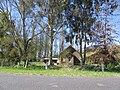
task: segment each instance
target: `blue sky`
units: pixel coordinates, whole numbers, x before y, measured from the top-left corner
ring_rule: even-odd
[[[117,9],[113,12],[113,15],[109,16],[110,20],[109,18],[109,23],[112,24],[112,28],[115,30],[116,30],[119,35],[114,34],[112,35],[118,37],[116,38],[119,42],[120,40],[120,0],[118,0],[118,4],[119,4]],[[76,49],[80,46],[77,46],[75,44],[73,45]],[[114,42],[118,45],[120,45],[120,43],[118,42]],[[69,44],[70,43],[66,43],[66,48]],[[90,44],[91,45],[86,45],[88,46],[92,45]]]
[[[120,5],[120,0],[117,0],[119,5],[119,7],[118,7],[116,11],[115,9],[115,13],[114,11],[113,16],[110,16],[111,19],[110,22],[111,23],[113,24],[113,28],[118,31],[118,33],[120,34]],[[17,13],[18,12],[14,12],[13,14],[13,12],[15,9],[16,8],[12,8],[13,10],[12,9],[13,16],[14,18],[12,19],[17,19],[15,18],[16,16],[18,20],[19,18],[17,17],[19,17]],[[120,42],[120,35],[117,37],[119,38],[118,39]],[[120,43],[116,43],[119,44],[120,46]]]
[[[118,4],[119,4],[117,9],[114,11],[113,16],[109,17],[111,18],[110,23],[113,24],[113,29],[115,29],[119,35],[117,36],[117,40],[119,40],[120,42],[120,0],[118,0]],[[116,43],[120,45],[120,43],[116,42]]]

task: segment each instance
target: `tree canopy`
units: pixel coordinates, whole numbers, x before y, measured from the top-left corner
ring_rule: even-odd
[[[113,30],[112,26],[109,22],[109,16],[114,12],[118,5],[116,0],[3,0],[1,1],[0,2],[0,55],[1,53],[0,58],[1,65],[4,65],[4,62],[14,62],[14,65],[18,65],[22,62],[24,62],[24,67],[28,66],[30,61],[39,61],[43,58],[45,57],[49,57],[51,66],[52,64],[52,58],[55,54],[59,54],[59,51],[63,50],[64,46],[65,48],[64,41],[69,42],[73,45],[77,45],[79,47],[78,49],[80,53],[82,64],[85,64],[86,60],[86,56],[87,50],[86,52],[87,45],[91,44],[103,46],[109,46],[113,40],[113,38],[112,34],[116,34],[116,30]]]

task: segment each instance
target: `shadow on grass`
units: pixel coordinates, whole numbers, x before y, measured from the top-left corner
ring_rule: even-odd
[[[89,71],[93,71],[100,72],[103,70],[101,70],[101,66],[100,65],[96,65],[92,64],[94,65],[90,64],[85,64],[87,65],[81,66],[80,65],[79,70],[87,71],[85,70]],[[110,68],[105,68],[104,71],[107,72],[120,73],[120,65]]]
[[[101,70],[101,66],[95,65],[88,65],[80,66],[76,65],[78,66],[74,66],[70,68],[74,70],[78,70],[87,71],[85,70],[89,71],[93,71],[100,72],[103,70]],[[45,70],[45,65],[39,65],[34,64],[30,65],[27,69],[32,70],[30,69],[39,70]],[[120,66],[116,66],[116,67],[109,69],[105,68],[105,72],[111,72],[116,73],[120,73]],[[66,67],[59,65],[55,65],[51,66],[48,66],[48,69],[51,70],[58,70],[63,69]],[[68,69],[68,68],[67,67],[67,69]]]
[[[45,65],[33,65],[35,64],[31,65],[27,68],[30,69],[41,70],[45,70]],[[63,67],[59,66],[54,65],[52,66],[48,66],[48,69],[54,70],[58,70],[62,68]]]
[[[109,70],[109,72],[120,73],[120,66],[113,68]]]
[[[38,69],[36,70],[40,69],[38,70],[44,70],[46,68],[43,66],[32,65],[27,68],[29,69]]]

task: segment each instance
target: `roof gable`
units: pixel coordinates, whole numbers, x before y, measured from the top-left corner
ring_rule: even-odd
[[[69,55],[76,56],[77,55],[78,57],[78,53],[80,56],[80,54],[75,48],[70,45],[71,46],[69,46],[60,53],[60,57],[68,57]]]

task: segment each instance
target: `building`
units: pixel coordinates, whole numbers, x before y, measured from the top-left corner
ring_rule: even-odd
[[[71,45],[69,46],[60,53],[60,56],[59,54],[61,64],[66,63],[68,65],[72,65],[70,66],[75,65],[80,65],[81,61],[80,53],[73,47]]]
[[[52,61],[54,65],[58,65],[59,63],[59,58],[52,58]],[[48,64],[49,66],[50,64],[50,59],[49,58],[45,58],[44,57],[43,62]]]

